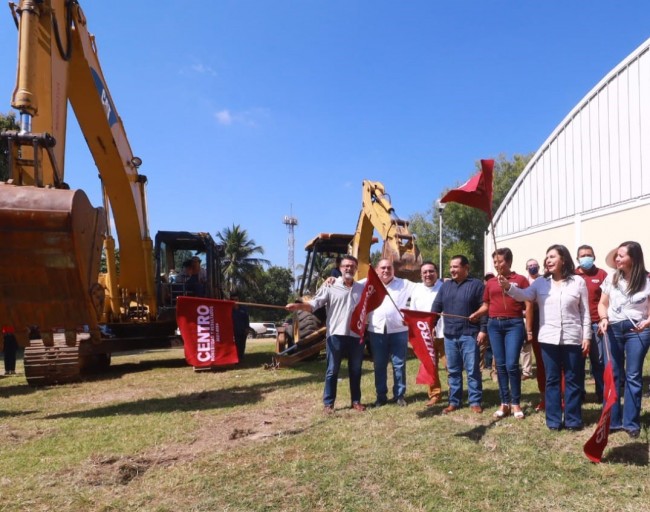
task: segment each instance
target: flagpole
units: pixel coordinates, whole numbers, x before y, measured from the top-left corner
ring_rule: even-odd
[[[497,244],[496,239],[494,223],[492,214],[491,213],[489,217],[490,223],[490,229],[492,236],[494,247],[493,253],[494,252],[496,252],[497,248]],[[505,291],[503,288],[501,289],[503,302],[504,310],[507,310],[507,306],[505,296]],[[502,275],[500,271],[498,269],[497,272],[500,275]]]
[[[236,304],[249,306],[254,307],[258,307],[274,309],[279,309],[286,310],[286,306],[281,306],[264,304],[245,302],[243,302],[235,301]]]

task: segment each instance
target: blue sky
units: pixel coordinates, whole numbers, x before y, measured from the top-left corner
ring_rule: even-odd
[[[149,177],[148,196],[151,237],[159,230],[218,231],[235,223],[244,227],[273,264],[287,266],[287,231],[281,220],[291,212],[297,217],[295,263],[303,261],[305,242],[319,232],[353,232],[361,205],[361,181],[366,178],[384,183],[399,217],[428,210],[444,189],[465,181],[474,171],[477,159],[536,151],[564,116],[609,71],[650,36],[650,1],[415,0],[391,1],[318,0],[217,0],[202,3],[141,0],[81,1],[91,32],[95,34],[102,67],[116,107],[123,120],[133,150],[144,162],[140,170]],[[101,204],[97,173],[78,129],[72,121],[67,148],[66,182],[85,190],[95,205]],[[0,73],[0,112],[9,112],[16,58],[16,32],[9,11],[0,16],[0,61],[6,72]]]

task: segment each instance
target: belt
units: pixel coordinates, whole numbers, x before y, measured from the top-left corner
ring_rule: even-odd
[[[518,320],[523,320],[523,318],[519,317],[489,317],[490,320],[515,320],[520,319]]]

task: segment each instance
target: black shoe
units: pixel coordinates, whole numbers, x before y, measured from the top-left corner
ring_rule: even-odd
[[[572,432],[578,432],[583,430],[585,426],[581,425],[579,426],[566,426],[565,429]]]
[[[635,439],[639,437],[640,435],[640,430],[628,430],[627,433],[630,438]]]
[[[558,427],[549,426],[548,429],[552,431],[556,431],[557,432],[561,430],[561,427],[558,426]]]
[[[403,407],[407,406],[407,403],[403,397],[399,397],[395,402],[398,406]]]
[[[387,402],[385,401],[384,401],[379,400],[375,401],[372,407],[376,408],[381,407],[387,404]]]

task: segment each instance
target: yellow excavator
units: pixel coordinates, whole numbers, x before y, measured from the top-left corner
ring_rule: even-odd
[[[306,261],[303,268],[303,274],[299,282],[298,296],[304,298],[307,291],[314,288],[311,281],[317,277],[314,271],[316,259],[323,258],[335,259],[338,255],[349,254],[355,256],[359,262],[355,280],[366,278],[371,264],[371,246],[379,240],[374,236],[375,230],[383,241],[382,258],[390,259],[393,263],[396,276],[413,280],[419,279],[422,259],[413,234],[409,230],[409,222],[398,217],[383,184],[375,181],[364,180],[362,184],[362,206],[354,235],[321,233],[306,244]],[[325,319],[324,310],[311,313],[300,311],[293,317],[292,324],[279,329],[276,344],[276,361],[281,365],[287,366],[318,354],[325,346]]]
[[[8,144],[10,180],[0,183],[0,324],[13,326],[20,343],[25,347],[25,374],[31,385],[74,381],[85,367],[106,367],[112,351],[169,345],[176,329],[173,311],[176,295],[184,293],[168,281],[168,273],[179,266],[177,255],[199,255],[206,270],[205,296],[220,297],[219,248],[207,233],[159,232],[155,249],[149,233],[145,187],[148,178],[139,172],[141,159],[134,156],[99,63],[95,37],[88,31],[87,22],[78,0],[24,0],[10,6],[18,31],[18,61],[16,83],[11,104],[19,113],[19,130],[2,133]],[[73,110],[99,172],[104,208],[93,208],[83,190],[72,190],[65,181],[65,159],[68,101]],[[114,225],[119,247],[119,271],[116,256],[116,241],[109,226]],[[99,277],[102,250],[106,261],[106,273]]]

